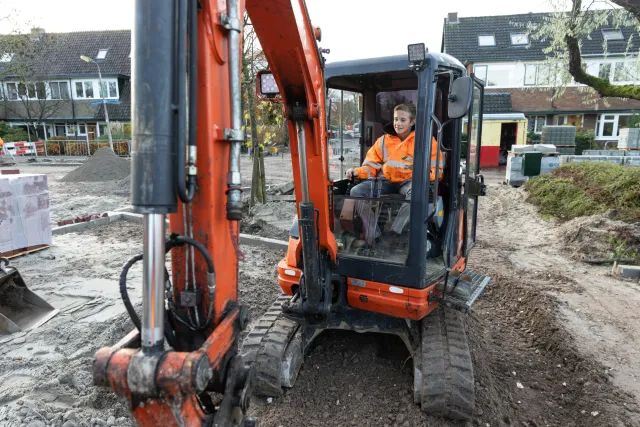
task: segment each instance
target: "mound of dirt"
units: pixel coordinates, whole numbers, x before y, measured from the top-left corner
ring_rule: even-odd
[[[577,260],[623,258],[636,258],[640,252],[640,224],[631,224],[611,219],[605,215],[596,215],[587,217],[580,217],[567,222],[560,227],[563,246],[571,257]]]
[[[102,147],[82,165],[72,171],[63,177],[60,181],[69,182],[80,182],[101,181],[120,180],[126,177],[130,174],[130,161],[119,157],[108,147]]]
[[[126,177],[118,181],[115,186],[114,194],[126,196],[129,196],[131,192],[131,175],[127,175]]]

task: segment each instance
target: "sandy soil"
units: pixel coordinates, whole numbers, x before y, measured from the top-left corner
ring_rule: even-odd
[[[563,244],[564,229],[558,224],[542,220],[533,207],[524,202],[525,191],[491,183],[488,196],[481,200],[477,246],[472,253],[470,267],[495,279],[476,307],[475,313],[467,318],[467,329],[474,355],[477,395],[474,426],[640,426],[640,321],[637,308],[640,304],[640,283],[611,276],[607,267],[591,266],[571,259]],[[141,250],[141,226],[120,222],[79,234],[56,236],[50,249],[13,260],[33,290],[62,310],[60,314],[33,332],[0,339],[0,426],[80,426],[131,425],[125,407],[107,390],[98,390],[92,385],[91,368],[94,351],[117,340],[132,329],[118,295],[117,278],[124,261]],[[330,332],[319,336],[305,361],[295,388],[276,400],[253,399],[251,414],[259,417],[261,426],[333,425],[394,426],[452,426],[456,424],[424,416],[412,400],[411,360],[399,341],[345,332]],[[52,220],[118,208],[128,204],[127,197],[115,196],[109,183],[57,183],[70,168],[27,167],[50,175]],[[254,322],[278,295],[275,266],[284,253],[257,247],[242,247],[247,259],[240,267],[240,300],[248,305]],[[246,232],[281,238],[296,206],[283,202],[260,209],[241,225]],[[281,166],[282,158],[267,157],[267,180],[278,185],[290,179],[290,170]],[[134,301],[139,300],[140,269],[135,266],[130,273],[129,290]]]

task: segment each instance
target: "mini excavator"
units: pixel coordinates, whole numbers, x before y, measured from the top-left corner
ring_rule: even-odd
[[[462,318],[491,279],[466,270],[466,261],[474,244],[478,198],[486,193],[479,165],[482,118],[483,82],[467,74],[464,66],[450,55],[429,53],[423,44],[408,45],[408,55],[327,64],[320,48],[321,30],[312,26],[304,0],[135,0],[135,19],[132,41],[132,206],[143,215],[143,253],[125,263],[120,278],[121,296],[135,328],[115,345],[99,349],[94,360],[94,384],[110,388],[128,403],[133,418],[139,426],[254,426],[256,421],[246,416],[252,394],[279,396],[294,383],[308,347],[322,331],[334,328],[399,335],[411,353],[414,367],[414,400],[426,412],[451,418],[470,419],[474,403],[473,369]],[[256,88],[263,99],[282,103],[288,126],[297,209],[285,258],[277,266],[281,296],[240,343],[240,334],[248,325],[247,311],[238,301],[239,222],[242,216],[240,147],[244,139],[240,94],[242,18],[246,9],[270,67],[258,75]],[[361,161],[389,119],[388,93],[401,92],[418,107],[411,201],[389,195],[358,199],[350,196],[353,180],[329,180],[327,97],[329,88],[359,92],[362,96],[362,129],[358,140]],[[363,224],[354,206],[366,202],[383,234],[372,246],[353,247],[352,240],[363,233]],[[143,299],[141,308],[134,307],[127,293],[127,273],[136,262],[142,262]],[[444,158],[442,177],[429,181],[432,136]],[[410,225],[399,235],[385,233],[399,210],[409,205]],[[461,141],[464,129],[469,138],[463,153]],[[171,273],[165,265],[169,253]]]

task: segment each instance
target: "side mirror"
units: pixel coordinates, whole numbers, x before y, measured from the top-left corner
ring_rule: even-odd
[[[451,119],[457,119],[466,115],[470,107],[473,94],[473,80],[469,77],[460,77],[454,81],[451,87],[451,90],[448,96],[448,117]]]
[[[260,70],[256,75],[256,88],[258,99],[262,100],[271,101],[281,101],[282,99],[280,95],[279,89],[272,72],[265,70]]]

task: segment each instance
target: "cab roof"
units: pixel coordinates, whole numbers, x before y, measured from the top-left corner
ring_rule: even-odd
[[[396,55],[390,56],[332,62],[327,62],[324,73],[326,80],[336,76],[343,76],[369,74],[385,73],[395,71],[404,71],[409,70],[409,64],[407,55]],[[426,61],[431,63],[434,67],[441,66],[456,68],[464,73],[466,69],[460,61],[450,55],[441,53],[427,53],[426,57]]]

